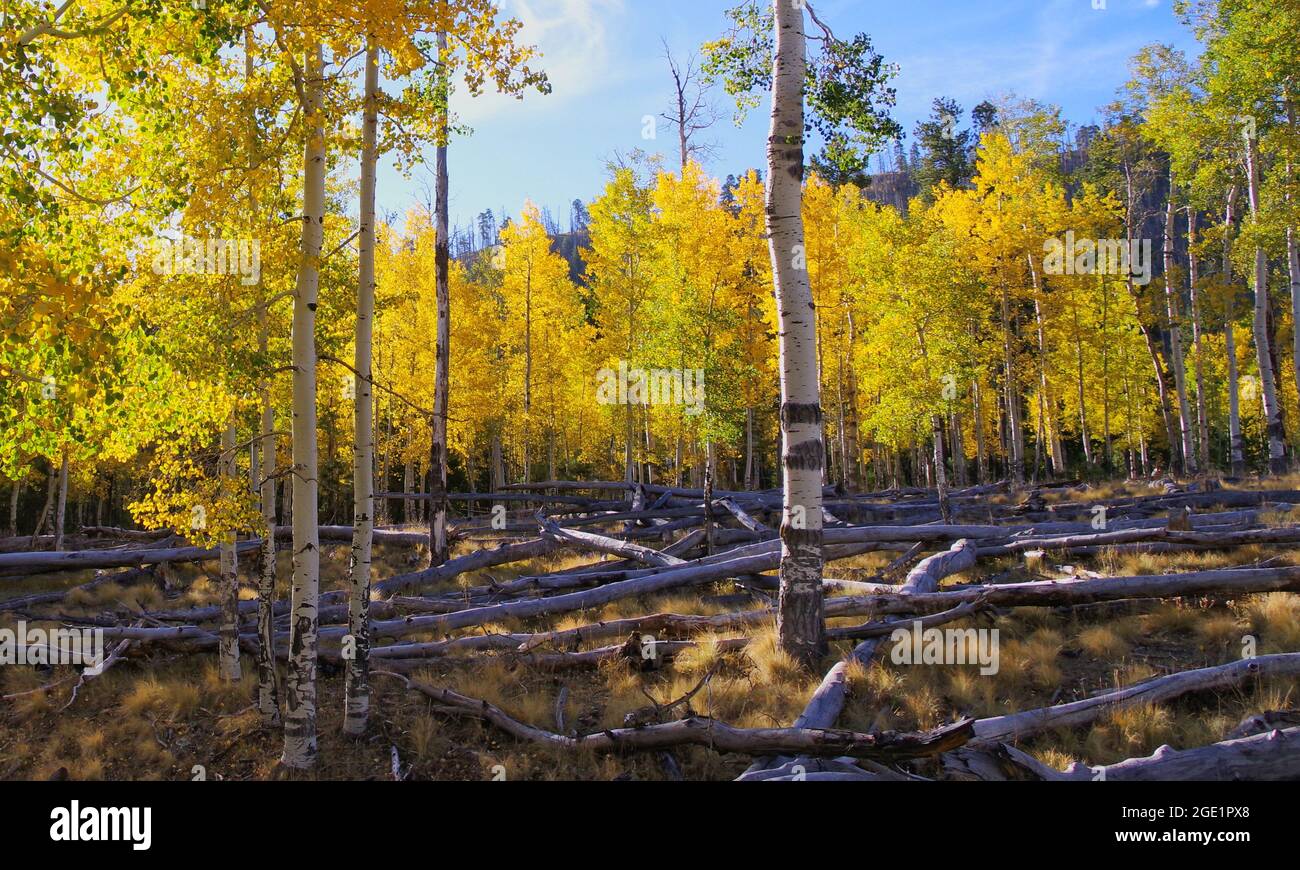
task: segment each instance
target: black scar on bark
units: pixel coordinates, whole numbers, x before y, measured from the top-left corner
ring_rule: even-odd
[[[796,528],[787,523],[783,523],[780,530],[780,539],[786,544],[792,547],[809,546],[819,545],[823,540],[822,529]]]
[[[317,309],[317,303],[313,302],[306,303],[310,311],[315,312]]]
[[[781,422],[787,426],[799,424],[820,425],[823,419],[820,402],[809,403],[784,402],[781,406]]]
[[[783,466],[789,470],[818,471],[822,470],[823,454],[823,445],[820,438],[814,438],[789,447],[783,456]]]

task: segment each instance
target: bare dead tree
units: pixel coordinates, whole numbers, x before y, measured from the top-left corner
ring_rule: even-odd
[[[696,135],[714,125],[719,118],[719,113],[709,99],[708,90],[698,65],[698,57],[693,52],[683,60],[674,57],[665,39],[660,38],[673,80],[674,100],[670,109],[660,115],[678,131],[681,168],[684,169],[691,158],[701,160],[712,155],[716,149],[716,143],[696,140]]]

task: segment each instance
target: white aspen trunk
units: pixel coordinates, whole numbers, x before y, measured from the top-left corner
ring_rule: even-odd
[[[51,460],[47,474],[46,487],[46,498],[41,511],[37,518],[33,531],[29,549],[36,550],[39,537],[50,517],[56,496],[57,482],[57,472]]]
[[[359,268],[354,347],[355,377],[353,467],[353,531],[348,572],[349,588],[348,635],[344,645],[345,693],[344,734],[355,736],[364,733],[368,724],[370,689],[368,684],[370,583],[374,509],[373,376],[372,352],[375,297],[375,204],[379,85],[379,50],[372,35],[367,41],[365,57],[358,242]]]
[[[1163,250],[1163,265],[1165,276],[1166,313],[1169,333],[1171,365],[1179,409],[1179,431],[1183,473],[1191,475],[1197,472],[1196,450],[1193,443],[1194,427],[1187,394],[1185,365],[1183,352],[1177,294],[1173,275],[1175,251],[1174,247],[1175,213],[1173,192],[1174,179],[1171,171],[1169,180],[1170,190],[1167,200]]]
[[[276,518],[276,482],[277,446],[274,432],[275,416],[269,378],[260,383],[261,403],[261,437],[253,442],[255,448],[251,455],[250,476],[254,490],[258,494],[262,524],[257,593],[257,707],[265,725],[280,724],[279,690],[274,651],[274,612],[277,562],[275,536]],[[269,306],[262,294],[257,310],[259,351],[265,359],[269,344]],[[255,43],[252,27],[244,30],[246,82],[252,85]],[[254,111],[250,104],[248,123],[248,148],[250,159],[255,159],[258,149]],[[249,216],[251,229],[256,232],[258,225],[258,205],[255,185],[249,184]]]
[[[1004,283],[1001,294],[1001,308],[1003,335],[1003,359],[1005,382],[1005,401],[1007,409],[1007,452],[1011,482],[1017,486],[1023,485],[1025,477],[1023,431],[1020,418],[1019,397],[1016,392],[1016,379],[1011,344],[1011,315],[1007,289]]]
[[[1060,425],[1057,419],[1057,405],[1048,379],[1046,366],[1047,354],[1044,317],[1042,311],[1041,298],[1043,291],[1037,269],[1037,263],[1032,255],[1028,258],[1034,295],[1034,306],[1036,325],[1036,337],[1039,353],[1038,357],[1040,381],[1040,418],[1046,434],[1049,448],[1052,474],[1059,477],[1064,475],[1066,469],[1063,443],[1060,434]]]
[[[257,707],[265,722],[277,725],[280,721],[279,693],[273,643],[277,561],[275,537],[276,515],[276,481],[277,447],[274,431],[275,416],[269,379],[261,384],[262,395],[260,464],[255,479],[259,481],[260,507],[263,522],[258,589],[257,632],[259,637],[257,656],[258,686]],[[260,312],[260,330],[259,347],[264,355],[268,342],[267,310],[264,304]]]
[[[938,414],[932,414],[931,419],[931,429],[933,448],[934,477],[941,516],[945,524],[951,523],[951,514],[945,465],[944,435],[943,418]]]
[[[58,481],[57,503],[55,508],[54,543],[54,551],[62,551],[65,533],[65,527],[67,496],[69,473],[69,460],[66,448],[62,453]]]
[[[218,653],[219,671],[221,679],[228,681],[239,681],[242,676],[238,638],[238,586],[236,540],[235,533],[231,531],[222,534],[219,549],[219,597],[222,613],[218,633],[219,638]],[[236,431],[233,410],[221,437],[220,486],[223,500],[230,498],[236,483]]]
[[[988,461],[984,431],[982,405],[982,390],[978,380],[972,380],[973,419],[972,423],[975,435],[977,458],[977,482],[982,484],[987,482],[988,474]]]
[[[290,609],[290,644],[285,696],[283,765],[303,770],[314,766],[317,753],[316,698],[319,574],[318,484],[315,323],[319,281],[318,264],[322,246],[325,203],[326,150],[323,111],[324,67],[322,43],[317,43],[306,51],[304,123],[307,134],[304,156],[303,231],[301,241],[301,257],[294,300],[292,344],[293,359],[292,486],[293,523],[292,527],[293,573]]]
[[[1232,476],[1239,477],[1245,475],[1244,446],[1240,420],[1240,383],[1237,362],[1234,324],[1235,318],[1230,294],[1227,294],[1225,321],[1225,349],[1227,360],[1227,376],[1228,384],[1230,467]],[[1226,197],[1222,263],[1223,279],[1226,284],[1232,285],[1231,243],[1235,203],[1239,188],[1234,184],[1229,187]]]
[[[1189,286],[1193,345],[1195,353],[1194,367],[1197,395],[1196,417],[1198,458],[1200,469],[1209,472],[1211,465],[1209,446],[1209,426],[1205,392],[1203,332],[1200,313],[1199,268],[1199,259],[1195,251],[1198,219],[1196,208],[1189,204],[1188,212]]]
[[[403,493],[410,494],[414,492],[415,482],[415,470],[413,461],[408,460],[404,463],[403,484]],[[403,522],[408,526],[415,521],[415,508],[416,500],[412,498],[403,498],[404,512]]]
[[[447,529],[447,476],[448,470],[447,437],[449,398],[450,326],[449,263],[449,186],[446,139],[450,134],[445,130],[442,139],[436,147],[435,162],[435,249],[436,336],[435,387],[430,458],[430,566],[442,565],[450,556]],[[446,32],[438,32],[437,43],[440,59],[448,53]],[[439,78],[439,100],[445,108],[448,92],[446,75]]]
[[[806,67],[803,7],[783,0],[773,0],[775,36],[771,123],[767,149],[768,172],[765,211],[779,320],[782,454],[784,473],[779,599],[777,625],[781,648],[802,664],[811,668],[825,651],[822,580],[823,565],[821,491],[823,466],[822,421],[818,375],[815,309],[807,269],[801,208],[802,192],[804,123],[803,96]]]
[[[1288,221],[1285,231],[1285,246],[1288,270],[1293,321],[1293,370],[1298,393],[1300,396],[1300,251],[1297,246],[1294,225]],[[1285,166],[1286,190],[1285,198],[1289,207],[1292,199],[1292,164],[1289,158]],[[1294,103],[1288,99],[1286,106],[1289,131],[1294,138],[1296,130],[1296,121]]]
[[[15,480],[10,494],[9,513],[9,536],[14,537],[18,536],[18,526],[17,522],[19,502],[21,494],[22,484],[21,480]],[[97,521],[98,526],[103,524],[97,520]],[[103,502],[101,498],[100,505],[102,506]]]
[[[749,491],[756,488],[754,484],[754,413],[753,408],[749,406],[746,410],[745,433],[745,457],[744,488]]]
[[[1270,355],[1270,339],[1268,327],[1267,260],[1264,248],[1257,246],[1255,250],[1253,329],[1268,442],[1269,472],[1275,475],[1285,474],[1287,468],[1284,434],[1281,413]],[[1247,168],[1249,205],[1253,221],[1259,221],[1259,170],[1258,143],[1254,137],[1247,137]]]

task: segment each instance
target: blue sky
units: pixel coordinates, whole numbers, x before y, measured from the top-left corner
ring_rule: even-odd
[[[603,188],[606,162],[614,153],[638,148],[665,153],[674,165],[676,133],[661,120],[654,141],[642,139],[642,118],[666,110],[672,91],[660,37],[680,56],[721,33],[729,0],[502,0],[503,11],[523,21],[523,40],[539,46],[554,89],[549,96],[531,94],[521,102],[489,93],[475,100],[458,92],[452,106],[474,134],[453,141],[449,154],[452,222],[466,224],[485,207],[517,215],[525,199],[550,208],[565,229],[569,203],[577,196],[589,202]],[[1196,42],[1174,15],[1168,0],[812,0],[819,17],[841,37],[866,31],[886,60],[898,64],[896,118],[909,134],[937,95],[955,97],[966,111],[981,100],[1009,92],[1061,105],[1071,123],[1090,123],[1126,77],[1128,59],[1145,43],[1166,41],[1195,54]],[[732,104],[720,89],[715,98],[722,120],[705,135],[719,146],[705,168],[717,177],[762,164],[767,121],[766,100],[739,129],[731,123]],[[422,200],[430,171],[417,167],[408,180],[389,167],[381,171],[378,193],[380,211],[401,213]]]

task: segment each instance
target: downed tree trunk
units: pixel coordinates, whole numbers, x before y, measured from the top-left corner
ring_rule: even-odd
[[[372,636],[396,636],[423,631],[446,631],[503,620],[582,610],[624,598],[653,593],[676,587],[699,584],[772,569],[779,564],[779,549],[768,547],[760,552],[716,561],[702,560],[659,570],[646,576],[615,582],[592,589],[544,598],[520,600],[472,608],[453,613],[410,617],[404,619],[377,621],[372,624]],[[853,546],[832,548],[826,558],[842,558],[871,550],[871,544],[859,544]]]
[[[719,721],[701,717],[691,717],[668,723],[606,730],[573,738],[535,727],[515,719],[487,701],[471,698],[447,689],[431,686],[390,671],[375,671],[376,675],[392,676],[446,708],[484,720],[519,740],[560,749],[615,753],[650,751],[685,745],[706,746],[717,751],[756,754],[790,753],[817,756],[844,756],[892,761],[928,756],[955,749],[969,739],[972,720],[966,719],[925,733],[884,732],[873,734],[836,730],[793,728],[738,728]]]
[[[137,568],[115,573],[100,572],[91,581],[66,589],[32,594],[11,599],[0,601],[0,612],[14,610],[26,610],[30,607],[59,602],[75,592],[87,592],[109,583],[121,585],[132,583],[145,578],[153,578],[152,570],[145,568]]]
[[[1115,600],[1145,598],[1171,598],[1207,595],[1235,595],[1276,591],[1300,591],[1300,566],[1270,568],[1223,569],[1175,574],[1128,576],[972,586],[951,591],[933,592],[905,592],[843,597],[839,606],[858,612],[889,614],[924,612],[946,609],[985,596],[989,604],[995,606],[1072,606]]]
[[[880,635],[875,635],[864,640],[847,656],[830,669],[794,724],[795,728],[830,728],[836,722],[848,697],[848,672],[853,663],[868,666],[876,654]],[[923,560],[909,572],[899,594],[905,598],[913,594],[934,591],[944,577],[969,569],[976,564],[976,548],[969,540],[960,539],[948,550],[931,556]],[[756,761],[746,773],[750,773],[784,762],[784,759]]]
[[[485,549],[451,559],[440,565],[415,572],[398,575],[372,584],[372,591],[390,593],[450,579],[464,572],[537,557],[551,553],[561,548],[561,544],[551,539],[539,538],[515,544],[504,544],[492,549]]]
[[[1165,542],[1207,549],[1221,549],[1258,544],[1293,543],[1300,542],[1300,527],[1278,527],[1230,531],[1176,531],[1165,528],[1134,529],[1052,537],[1025,537],[1003,544],[979,547],[979,556],[997,556],[1031,549],[1052,550],[1069,550],[1141,542]]]
[[[1260,656],[1211,667],[1173,673],[1107,693],[1069,703],[977,720],[971,746],[1018,740],[1049,729],[1073,727],[1090,723],[1114,709],[1160,703],[1189,693],[1238,686],[1252,679],[1277,676],[1288,677],[1300,676],[1300,652]]]
[[[722,498],[720,504],[731,513],[744,528],[757,533],[770,532],[770,528],[747,513],[733,498]]]
[[[795,727],[812,728],[831,728],[839,716],[848,695],[847,671],[854,661],[867,666],[875,655],[878,642],[879,635],[866,639],[828,672],[795,723]],[[917,593],[931,592],[936,589],[943,578],[972,568],[976,563],[976,549],[971,542],[963,539],[958,541],[948,550],[926,558],[910,571],[898,594],[905,599]]]
[[[684,564],[684,560],[646,547],[598,534],[562,528],[555,522],[539,516],[539,523],[543,536],[556,541],[570,544],[585,549],[608,553],[656,567],[665,567]]]
[[[974,778],[1007,778],[1002,771],[1013,769],[1035,779],[1055,781],[1289,781],[1300,779],[1300,728],[1286,728],[1242,738],[1229,739],[1206,746],[1180,751],[1166,745],[1159,747],[1152,755],[1094,767],[1075,762],[1064,772],[1046,765],[1012,746],[1001,744],[987,751],[972,750],[970,755],[957,754],[957,759]],[[981,755],[991,757],[992,764],[982,765],[975,761]]]
[[[23,553],[0,553],[0,569],[17,569],[33,572],[44,572],[93,568],[136,567],[173,562],[202,561],[219,558],[219,548],[191,547],[64,551],[43,551]],[[242,553],[255,551],[260,544],[257,540],[238,542],[237,551]]]

